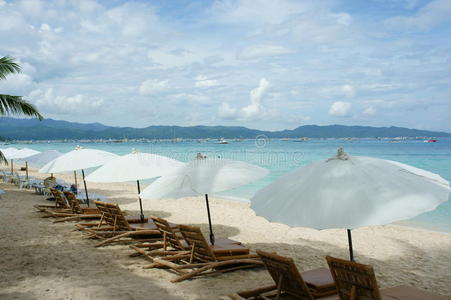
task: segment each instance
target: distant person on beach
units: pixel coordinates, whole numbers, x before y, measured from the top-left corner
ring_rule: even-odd
[[[196,159],[204,159],[208,157],[205,155],[200,154],[202,153],[198,153],[197,152]]]

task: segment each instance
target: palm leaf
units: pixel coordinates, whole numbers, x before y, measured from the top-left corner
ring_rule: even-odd
[[[44,118],[38,111],[33,104],[29,103],[23,99],[19,96],[15,96],[0,94],[0,115],[18,115],[20,114],[33,117],[37,117],[40,121]]]
[[[13,58],[6,56],[0,58],[0,80],[5,79],[7,75],[17,73],[21,73],[22,69],[19,64],[15,63]]]
[[[2,152],[0,150],[0,163],[6,163],[4,164],[8,165],[8,161],[7,160],[4,156]]]

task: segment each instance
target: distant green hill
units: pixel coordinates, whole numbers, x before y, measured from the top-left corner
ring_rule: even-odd
[[[133,139],[140,138],[157,139],[180,138],[254,138],[258,135],[265,135],[271,138],[292,138],[307,137],[311,138],[372,137],[414,137],[418,136],[435,137],[450,137],[451,133],[421,130],[398,127],[377,127],[333,125],[324,126],[310,125],[301,126],[293,130],[273,131],[262,131],[244,127],[224,126],[192,126],[188,127],[174,126],[150,126],[145,128],[115,127],[108,126],[98,123],[91,123],[87,124],[48,119],[41,121],[33,119],[0,118],[0,135],[4,138],[22,140],[90,139],[119,139],[126,138]]]

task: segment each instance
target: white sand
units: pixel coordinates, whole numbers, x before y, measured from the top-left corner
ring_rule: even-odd
[[[263,270],[243,270],[212,277],[202,278],[175,284],[168,282],[174,275],[164,270],[145,270],[141,268],[149,262],[141,258],[132,258],[128,256],[132,251],[126,246],[110,246],[94,249],[94,242],[85,238],[81,232],[73,231],[75,223],[62,223],[54,224],[48,219],[40,218],[38,213],[34,212],[33,205],[40,203],[50,203],[28,189],[20,191],[10,184],[1,183],[0,188],[6,190],[0,200],[0,299],[216,299],[220,296],[239,290],[255,288],[271,282],[269,275]],[[356,261],[374,265],[381,288],[404,284],[451,296],[451,234],[393,225],[353,229],[353,238]],[[277,252],[294,258],[301,271],[326,265],[325,255],[348,258],[346,230],[326,230],[320,231],[304,228],[293,228],[280,224],[270,223],[253,212],[246,203],[211,199],[211,211],[216,236],[236,239],[253,249],[260,249]],[[176,200],[148,201],[144,203],[145,214],[163,217],[175,223],[195,224],[201,226],[207,237],[208,231],[205,203],[202,197]],[[136,196],[136,186],[128,184],[87,184],[90,191],[106,195],[110,201],[119,203],[123,209],[137,213],[139,208]],[[58,176],[71,183],[73,178],[69,175]]]

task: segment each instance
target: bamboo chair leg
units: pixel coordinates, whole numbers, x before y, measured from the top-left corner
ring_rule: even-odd
[[[113,242],[122,238],[126,237],[130,237],[136,235],[145,234],[139,231],[130,231],[132,232],[128,232],[114,236],[103,241],[94,246],[97,247],[99,247]],[[160,238],[152,238],[148,239],[144,239],[139,241],[149,241],[147,242],[154,241],[158,241],[162,239]],[[129,241],[132,242],[134,241]]]
[[[192,271],[190,273],[180,276],[177,278],[173,280],[170,281],[174,283],[176,282],[180,282],[184,280],[189,279],[195,276],[197,276],[204,272],[217,267],[229,265],[234,264],[247,264],[251,265],[249,267],[257,265],[261,265],[264,263],[263,262],[251,259],[240,259],[236,260],[232,260],[219,262],[213,262],[205,266]]]
[[[80,220],[80,217],[78,216],[71,216],[73,217],[68,217],[60,219],[53,221],[53,223],[57,223],[69,221]]]

